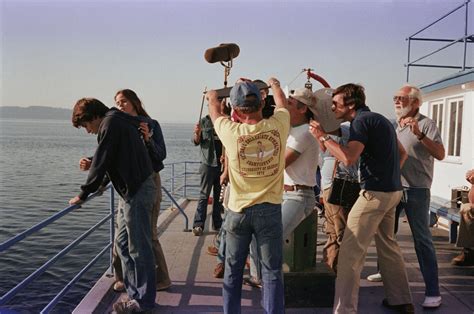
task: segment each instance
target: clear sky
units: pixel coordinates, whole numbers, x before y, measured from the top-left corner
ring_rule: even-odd
[[[95,97],[112,107],[114,94],[119,89],[130,88],[136,91],[151,116],[161,122],[194,122],[198,119],[203,88],[219,88],[223,86],[224,71],[222,65],[207,63],[204,58],[204,50],[225,42],[237,43],[240,47],[240,55],[234,62],[229,79],[230,86],[240,77],[267,79],[273,75],[290,88],[303,87],[306,80],[305,74],[295,79],[303,68],[310,67],[334,87],[351,81],[366,86],[367,104],[374,110],[392,117],[391,96],[405,82],[407,54],[407,37],[464,2],[464,0],[382,0],[360,1],[355,0],[271,1],[267,0],[217,1],[173,1],[151,0],[145,1],[79,0],[45,1],[1,0],[1,106],[25,106],[36,105],[69,108],[81,97]],[[424,35],[459,39],[464,33],[463,12],[457,13]],[[435,80],[456,70],[446,70],[417,68],[412,71],[411,83],[418,84]],[[460,45],[430,60],[437,63],[460,63],[462,50]],[[414,56],[421,56],[421,47],[427,53],[436,46],[429,44],[415,43]],[[469,32],[473,32],[474,3],[470,2],[471,16]],[[473,49],[469,48],[468,55],[472,66]],[[313,81],[313,90],[323,87],[317,82]]]

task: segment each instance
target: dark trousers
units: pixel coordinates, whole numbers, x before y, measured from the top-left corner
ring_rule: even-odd
[[[216,167],[211,167],[201,163],[200,170],[201,177],[200,192],[200,196],[194,219],[193,227],[199,227],[204,228],[207,213],[208,199],[212,188],[213,191],[213,204],[212,217],[213,227],[215,230],[221,228],[222,222],[221,212],[223,211],[223,205],[219,202],[220,192],[221,192],[220,179],[221,171],[220,166]]]

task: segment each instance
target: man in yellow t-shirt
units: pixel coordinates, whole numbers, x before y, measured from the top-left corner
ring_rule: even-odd
[[[226,150],[231,188],[229,200],[229,209],[223,227],[226,232],[226,253],[223,294],[224,300],[224,313],[240,313],[243,272],[252,236],[256,238],[260,260],[262,261],[263,298],[262,303],[266,313],[284,313],[284,290],[282,276],[282,228],[281,207],[283,191],[284,155],[290,127],[290,118],[286,106],[287,101],[277,79],[271,77],[267,83],[273,91],[276,107],[273,116],[268,119],[263,119],[262,112],[263,104],[258,87],[250,81],[238,81],[230,92],[230,100],[234,115],[240,123],[231,121],[220,112],[220,102],[215,91],[209,91],[206,97],[209,103],[209,111],[215,130]]]

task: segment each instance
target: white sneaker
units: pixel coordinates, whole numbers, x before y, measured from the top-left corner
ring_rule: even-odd
[[[426,296],[423,303],[422,304],[423,307],[428,308],[436,308],[440,306],[442,302],[442,297],[440,296]]]
[[[381,282],[382,280],[382,276],[380,272],[373,274],[368,276],[367,279],[368,281],[373,282]]]

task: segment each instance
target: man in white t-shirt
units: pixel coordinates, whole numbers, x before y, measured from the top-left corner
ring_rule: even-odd
[[[315,203],[315,197],[313,188],[316,184],[316,173],[318,164],[319,148],[319,144],[309,131],[309,122],[313,117],[313,112],[309,109],[313,107],[316,100],[312,92],[306,88],[296,89],[291,95],[289,95],[287,108],[290,114],[290,123],[291,127],[286,147],[285,156],[284,189],[282,209],[283,239],[287,238],[304,219],[312,213]]]

